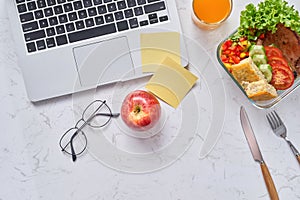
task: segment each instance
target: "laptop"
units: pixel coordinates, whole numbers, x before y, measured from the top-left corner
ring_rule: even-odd
[[[134,71],[128,79],[134,79],[144,76],[141,67],[140,35],[144,33],[165,32],[182,32],[175,1],[171,0],[6,0],[13,37],[15,41],[19,65],[21,67],[28,97],[33,102],[73,93],[120,81],[128,71]],[[182,35],[180,33],[180,54],[182,67],[188,65],[187,52]]]

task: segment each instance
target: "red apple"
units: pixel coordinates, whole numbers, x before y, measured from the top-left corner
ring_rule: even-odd
[[[121,109],[121,117],[125,124],[132,129],[138,131],[143,131],[148,130],[151,128],[158,122],[161,115],[161,107],[159,102],[156,97],[152,94],[146,91],[142,90],[135,90],[127,95],[123,101]]]

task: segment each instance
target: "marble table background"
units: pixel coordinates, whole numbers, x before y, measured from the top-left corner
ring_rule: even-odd
[[[103,165],[88,154],[82,156],[78,162],[73,163],[58,149],[58,141],[61,133],[74,123],[72,101],[72,95],[57,98],[33,104],[27,98],[22,76],[17,61],[15,50],[5,6],[5,0],[0,0],[0,104],[1,108],[0,117],[1,132],[0,145],[0,200],[13,200],[20,199],[25,200],[50,199],[77,200],[165,200],[228,199],[233,200],[250,199],[269,199],[268,195],[259,166],[253,159],[239,123],[239,109],[242,104],[247,110],[260,147],[278,191],[280,199],[293,200],[300,199],[300,167],[284,140],[274,136],[265,118],[266,110],[257,109],[245,98],[224,70],[220,71],[226,94],[226,111],[223,128],[214,148],[205,158],[199,158],[199,146],[202,142],[196,137],[191,146],[183,156],[171,165],[161,170],[149,173],[139,174],[134,174],[119,172]],[[210,31],[201,30],[192,23],[191,16],[191,0],[177,0],[177,4],[185,37],[192,39],[206,50],[216,65],[215,50],[220,41],[238,27],[240,11],[250,2],[257,3],[257,0],[234,0],[234,7],[230,17],[220,28]],[[289,137],[300,149],[300,90],[297,90],[274,108],[286,122]],[[290,0],[298,10],[300,10],[300,2]]]

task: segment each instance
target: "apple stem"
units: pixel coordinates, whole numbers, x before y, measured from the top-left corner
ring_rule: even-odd
[[[141,110],[139,106],[136,106],[134,111],[136,114],[140,112]]]

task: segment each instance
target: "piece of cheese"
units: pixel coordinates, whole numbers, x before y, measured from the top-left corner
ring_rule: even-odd
[[[180,34],[177,32],[161,32],[157,33],[142,33],[140,36],[141,59],[142,63],[142,71],[145,72],[155,72],[159,64],[161,64],[166,57],[168,57],[175,61],[176,63],[181,64],[180,51]]]
[[[198,77],[193,74],[175,61],[168,57],[162,62],[162,64],[158,66],[156,71],[149,81],[145,86],[147,90],[148,90],[167,103],[176,109],[180,103],[196,82]]]

